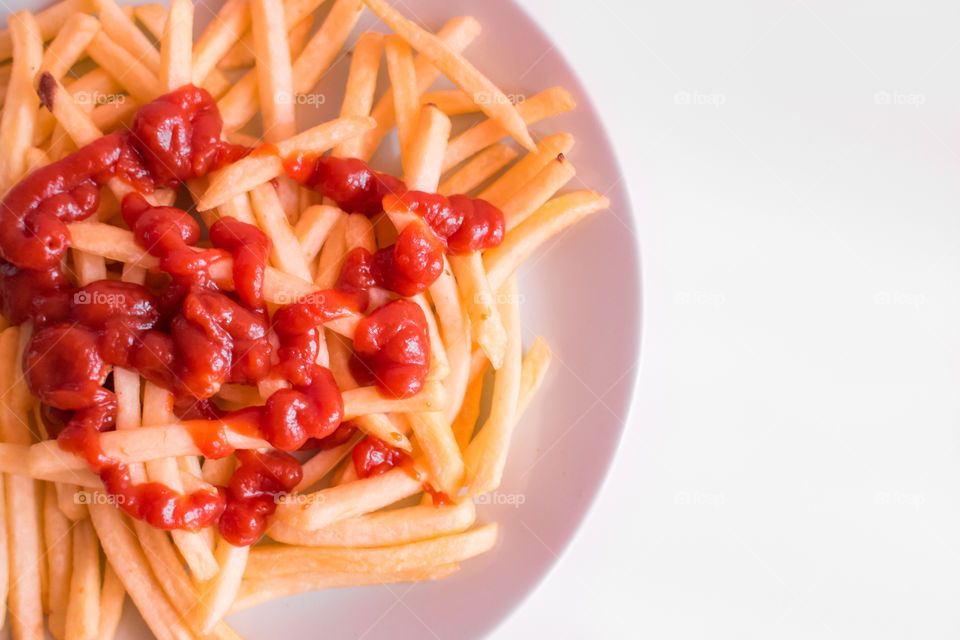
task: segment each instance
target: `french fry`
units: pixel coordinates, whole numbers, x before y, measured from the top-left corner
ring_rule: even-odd
[[[444,171],[449,170],[482,149],[508,135],[507,131],[494,119],[489,119],[474,126],[452,139],[447,149],[444,162]],[[536,94],[516,106],[516,111],[528,125],[573,109],[575,104],[569,93],[561,87],[555,87]],[[527,148],[535,152],[533,146]]]
[[[326,0],[289,0],[284,3],[284,21],[288,34],[291,60],[299,54],[309,37],[313,24],[313,11]],[[253,66],[255,63],[253,35],[248,30],[221,58],[218,63],[218,68],[225,70],[238,69]]]
[[[474,99],[486,114],[524,147],[530,150],[535,150],[535,144],[526,128],[526,123],[518,110],[496,86],[463,57],[454,51],[436,36],[422,29],[396,11],[384,0],[364,0],[365,4],[399,35],[428,59],[444,74]]]
[[[252,607],[284,596],[330,588],[367,585],[380,585],[403,582],[417,582],[444,579],[459,569],[458,564],[448,564],[439,566],[400,572],[349,573],[333,572],[302,574],[291,574],[261,579],[244,581],[230,613],[236,613]]]
[[[522,363],[520,386],[518,397],[517,418],[525,412],[543,379],[549,366],[552,356],[550,349],[543,337],[538,336],[532,344]]]
[[[450,372],[444,383],[446,394],[446,404],[443,411],[445,420],[452,421],[458,412],[468,381],[470,358],[470,328],[461,303],[456,281],[453,276],[449,262],[445,260],[444,268],[439,277],[429,289],[430,294],[436,309],[436,313],[444,343]]]
[[[309,263],[316,257],[333,227],[344,213],[335,206],[323,205],[313,205],[302,211],[294,232],[305,260]]]
[[[484,383],[482,375],[478,375],[469,382],[460,410],[451,426],[458,445],[461,451],[465,450],[474,433],[481,410],[481,402]]]
[[[13,46],[14,57],[10,80],[0,121],[0,192],[4,193],[23,176],[26,166],[26,150],[31,144],[39,104],[33,90],[32,81],[42,62],[42,41],[37,23],[29,12],[22,11],[10,15],[8,19]]]
[[[258,547],[252,550],[248,559],[245,579],[255,579],[281,575],[312,572],[337,571],[352,573],[367,573],[415,570],[458,562],[473,557],[491,549],[496,541],[497,523],[491,523],[469,531],[395,546],[371,548],[290,546],[286,545],[270,545]]]
[[[345,41],[360,15],[362,8],[362,0],[336,0],[323,24],[293,63],[292,73],[294,91],[299,94],[308,93],[326,71]],[[241,80],[236,83],[218,103],[223,118],[225,130],[232,130],[240,128],[252,118],[256,111],[256,101],[257,86],[255,74],[249,71]]]
[[[470,113],[479,112],[480,108],[470,95],[463,91],[458,89],[452,90],[440,90],[422,94],[420,98],[421,105],[432,104],[448,116],[460,115]]]
[[[92,522],[108,560],[123,583],[124,587],[154,635],[160,640],[192,640],[192,635],[157,583],[153,573],[147,569],[147,561],[133,532],[128,526],[119,510],[108,504],[101,504],[99,500],[92,500],[89,510]]]
[[[416,72],[414,66],[412,53],[409,46],[401,37],[394,35],[384,37],[384,50],[393,94],[394,108],[402,157],[404,157],[413,139],[417,122],[417,115],[419,111],[419,95],[416,91]]]
[[[205,30],[199,37],[193,48],[192,80],[195,85],[202,85],[209,75],[215,68],[218,62],[250,26],[250,15],[248,0],[226,0]]]
[[[193,17],[194,11],[191,0],[171,0],[170,8],[161,39],[159,66],[159,83],[166,93],[191,82],[192,72]]]
[[[552,161],[560,155],[564,155],[569,153],[574,143],[573,135],[565,133],[557,133],[546,137],[538,143],[536,152],[529,153],[501,176],[492,184],[481,192],[478,197],[485,200],[498,207],[502,207],[509,199],[515,193],[528,183]]]
[[[37,24],[41,42],[54,38],[62,28],[71,15],[78,13],[90,13],[92,9],[89,0],[64,0],[33,15]],[[0,60],[10,58],[14,52],[12,28],[0,30]]]
[[[271,184],[267,183],[256,187],[249,193],[253,209],[260,227],[264,229],[272,240],[273,245],[270,257],[271,262],[280,270],[308,281],[312,276],[293,230],[288,224],[276,191]]]
[[[419,119],[415,125],[416,136],[406,149],[405,179],[408,189],[430,192],[436,192],[439,182],[444,153],[451,129],[450,119],[434,105],[426,105],[420,111]]]
[[[484,253],[484,264],[491,289],[497,291],[522,262],[546,240],[585,217],[609,206],[608,198],[591,191],[577,191],[562,195],[549,201],[505,236],[502,244]]]
[[[43,53],[41,69],[50,73],[59,80],[63,78],[66,73],[83,55],[87,46],[100,29],[100,22],[91,16],[83,13],[75,13],[68,18],[54,39]]]
[[[284,8],[281,0],[249,0],[256,61],[255,67],[263,124],[264,139],[271,143],[291,137],[296,131],[294,110],[292,70],[286,27],[284,23]]]
[[[382,139],[397,123],[393,107],[393,90],[388,88],[373,108],[371,115],[377,122],[377,126],[363,137],[362,151],[357,157],[367,160],[372,157]],[[449,20],[436,35],[452,51],[461,52],[480,34],[480,23],[468,15]],[[424,55],[418,55],[414,60],[417,82],[417,92],[421,94],[440,77],[440,72]]]
[[[160,54],[143,32],[138,29],[131,18],[124,13],[115,0],[91,0],[97,13],[106,36],[117,45],[125,50],[137,63],[141,64],[152,73],[157,74],[160,70]]]
[[[281,501],[271,521],[276,520],[298,529],[316,530],[336,522],[371,512],[399,501],[420,491],[422,479],[414,478],[406,469],[396,468],[378,476],[374,476],[307,494],[300,494]]]
[[[508,232],[529,216],[552,197],[566,184],[572,179],[576,172],[571,163],[560,154],[542,170],[528,183],[507,200],[501,208],[505,218],[506,228]]]
[[[0,510],[0,522],[4,526],[0,526],[0,619],[6,620],[8,597],[11,582],[10,577],[10,553],[11,547],[8,532],[8,519],[6,504],[6,486],[9,482],[9,476],[0,474]]]
[[[34,481],[27,476],[12,475],[5,478],[6,520],[10,575],[9,606],[12,633],[15,640],[43,637],[41,593],[40,535],[38,529],[36,490]],[[21,375],[18,354],[22,352],[21,327],[8,327],[0,335],[0,389],[5,389],[4,402],[0,404],[0,434],[4,442],[25,445],[33,441],[28,422],[33,400]],[[27,326],[23,331],[25,336],[30,334]]]
[[[105,456],[122,463],[131,463],[204,454],[195,443],[188,422],[145,426],[135,431],[121,430],[105,432],[99,440]],[[418,395],[402,399],[384,398],[376,387],[362,387],[343,391],[344,420],[351,420],[366,414],[414,411],[437,411],[441,406],[444,388],[438,383],[429,381]],[[72,453],[62,450],[52,441],[42,441],[31,446],[26,456],[30,477],[45,478],[49,477],[60,478],[86,466],[83,459]],[[257,449],[269,446],[265,440],[232,430],[226,424],[225,435],[228,444],[237,449]],[[145,392],[144,412],[148,411]],[[170,481],[179,482],[179,473],[177,479]]]
[[[72,567],[65,627],[67,640],[95,640],[99,637],[99,608],[100,586],[99,551],[97,538],[90,520],[86,519],[78,522],[73,529],[73,552]]]
[[[495,374],[491,410],[484,424],[465,450],[464,458],[470,495],[479,495],[496,489],[500,483],[510,439],[516,420],[522,366],[520,321],[515,278],[510,278],[502,291],[504,301],[498,303],[507,335],[507,343],[503,365]]]
[[[69,521],[58,507],[56,486],[48,482],[45,486],[43,529],[47,562],[49,570],[49,607],[48,626],[52,635],[59,640],[64,640],[69,587],[71,580],[72,554],[72,536]],[[6,561],[5,553],[2,561]]]
[[[161,94],[162,90],[159,80],[151,69],[106,35],[105,31],[99,31],[87,46],[87,51],[91,58],[106,71],[127,91],[136,99],[141,102],[149,102]]]
[[[419,444],[434,487],[450,496],[456,496],[460,488],[464,472],[464,463],[449,423],[444,420],[441,414],[434,412],[423,412],[419,413],[408,413],[406,417]]]
[[[476,521],[476,512],[473,502],[468,499],[455,505],[436,507],[429,505],[422,505],[372,513],[337,522],[317,530],[310,531],[293,528],[280,521],[274,521],[266,533],[275,541],[293,545],[333,547],[378,547],[398,545],[464,531]]]
[[[182,530],[172,530],[171,536],[195,579],[199,581],[208,580],[215,576],[219,568],[211,548],[207,545],[201,532]],[[163,424],[173,419],[172,411],[173,397],[169,392],[147,381],[144,387],[143,396],[143,425]],[[177,492],[184,492],[183,484],[175,458],[180,456],[155,457],[144,462],[149,481],[161,482]],[[138,437],[145,429],[141,428],[134,431],[117,431],[113,433],[128,437]],[[191,452],[183,455],[195,455]],[[106,453],[106,446],[102,445]]]
[[[109,640],[115,637],[122,615],[124,602],[126,593],[123,584],[111,565],[107,562],[104,569],[100,598],[99,627],[96,636],[99,640]]]
[[[469,193],[517,157],[517,153],[513,148],[501,143],[495,143],[477,154],[460,169],[439,185],[438,192],[444,195],[461,194]]]
[[[235,547],[221,538],[217,544],[216,558],[221,570],[214,578],[201,588],[201,612],[200,629],[205,633],[211,633],[217,624],[229,611],[239,591],[245,569],[250,547]]]
[[[499,369],[503,362],[507,336],[496,304],[496,300],[484,270],[482,258],[479,252],[472,252],[467,254],[450,256],[449,260],[461,291],[470,322],[470,326],[473,339],[480,347],[495,369]]]
[[[353,51],[346,89],[340,112],[341,117],[356,116],[369,116],[373,103],[381,55],[383,48],[383,35],[373,32],[363,32],[359,37]],[[354,137],[336,146],[332,155],[340,157],[356,157],[360,150],[363,140],[359,137]]]
[[[316,126],[276,144],[276,154],[268,153],[252,154],[212,175],[209,187],[197,204],[197,208],[202,211],[221,205],[240,194],[251,190],[255,187],[283,174],[283,168],[281,159],[300,154],[308,156],[319,156],[341,142],[358,135],[373,127],[376,123],[370,118],[360,118],[350,117],[336,119]]]
[[[302,478],[300,482],[294,489],[293,493],[302,493],[328,474],[345,456],[349,454],[354,445],[362,438],[356,433],[350,440],[336,447],[318,452],[302,465]]]

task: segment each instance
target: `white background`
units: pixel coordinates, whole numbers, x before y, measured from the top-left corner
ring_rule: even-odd
[[[603,492],[577,538],[542,585],[496,632],[494,637],[791,638],[948,638],[960,633],[960,448],[957,435],[960,379],[960,235],[960,6],[956,2],[859,0],[595,1],[587,3],[520,0],[570,61],[592,95],[613,138],[634,199],[642,252],[644,316],[640,388],[627,433]]]

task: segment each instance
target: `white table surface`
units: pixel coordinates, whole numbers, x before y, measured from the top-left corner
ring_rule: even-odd
[[[497,638],[948,638],[960,632],[960,395],[960,28],[960,4],[925,0],[740,0],[735,2],[598,0],[587,3],[521,0],[572,63],[594,97],[617,146],[636,208],[644,274],[643,350],[639,393],[619,455],[589,518],[546,581],[493,635]]]

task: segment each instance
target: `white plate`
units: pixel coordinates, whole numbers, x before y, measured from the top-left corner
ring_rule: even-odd
[[[434,30],[451,17],[467,14],[476,16],[485,30],[466,52],[468,58],[506,92],[528,97],[551,86],[562,85],[572,93],[579,107],[573,112],[532,126],[535,139],[559,130],[574,133],[578,142],[569,157],[579,171],[569,188],[591,188],[609,196],[612,209],[588,219],[541,248],[521,270],[522,315],[526,345],[538,334],[547,338],[555,358],[542,389],[516,431],[503,483],[492,503],[479,507],[482,521],[500,523],[500,539],[494,551],[464,563],[460,572],[441,582],[341,589],[290,597],[232,616],[228,621],[247,639],[332,637],[337,638],[468,638],[486,634],[520,603],[557,560],[585,516],[605,476],[624,425],[634,387],[639,346],[639,261],[631,210],[620,169],[591,102],[555,44],[512,2],[501,0],[491,2],[406,0],[398,8]],[[319,113],[336,113],[349,61],[343,57],[321,82]],[[119,637],[127,639],[151,637],[129,604]],[[385,29],[369,12],[361,21],[360,28]],[[46,6],[27,0],[14,0],[12,8]],[[198,20],[208,10],[197,6]]]

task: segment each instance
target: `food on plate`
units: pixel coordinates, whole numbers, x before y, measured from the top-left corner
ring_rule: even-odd
[[[65,0],[38,13],[14,12],[0,38],[3,109],[0,119],[0,380],[4,394],[0,412],[0,518],[0,599],[9,609],[13,638],[42,638],[45,626],[55,638],[112,638],[127,594],[157,638],[237,637],[222,618],[282,595],[341,586],[439,579],[458,571],[459,563],[494,547],[497,524],[478,524],[473,499],[499,487],[513,430],[543,379],[552,355],[541,337],[523,351],[515,269],[546,240],[609,203],[593,190],[562,191],[575,175],[568,132],[534,139],[527,126],[575,107],[569,92],[555,86],[516,104],[462,54],[481,28],[472,17],[454,18],[432,34],[381,0],[333,0],[315,17],[324,0],[227,0],[204,31],[194,34],[194,8],[189,0],[130,8],[109,0]],[[310,92],[335,90],[325,78],[366,9],[377,15],[389,32],[363,31],[355,40],[339,116],[308,128],[297,122],[297,107]],[[395,128],[399,171],[370,161]],[[454,135],[452,119],[466,114],[480,121]],[[457,88],[433,88],[442,75]]]

